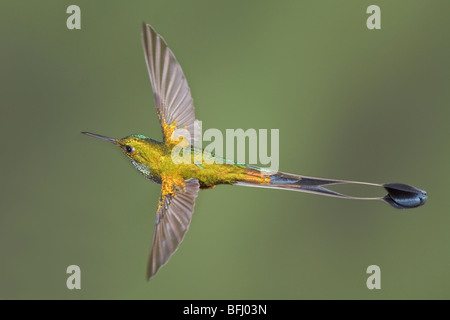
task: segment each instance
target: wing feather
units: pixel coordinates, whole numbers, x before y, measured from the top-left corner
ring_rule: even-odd
[[[156,106],[161,124],[163,120],[168,124],[172,124],[175,120],[178,128],[182,128],[186,127],[191,137],[191,143],[194,138],[194,130],[198,125],[195,118],[194,105],[189,86],[182,70],[173,53],[162,38],[150,25],[143,23],[142,39],[147,67],[153,91]]]
[[[148,279],[154,276],[159,269],[164,265],[178,248],[189,228],[196,198],[200,187],[197,179],[191,179],[185,182],[185,189],[176,192],[174,196],[167,195],[164,199],[163,204],[157,212],[156,223],[149,259],[147,271],[147,275]]]

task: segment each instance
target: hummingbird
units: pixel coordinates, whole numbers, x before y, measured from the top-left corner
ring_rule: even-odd
[[[193,143],[198,125],[195,115],[193,101],[187,81],[180,65],[164,39],[149,25],[143,22],[142,27],[142,41],[146,64],[154,97],[156,109],[162,130],[163,142],[157,141],[141,134],[134,134],[117,139],[87,132],[81,132],[86,135],[107,141],[120,148],[140,174],[149,180],[161,185],[161,191],[156,212],[156,220],[147,268],[147,280],[151,279],[170,258],[179,246],[189,228],[194,208],[194,203],[200,189],[211,189],[221,184],[288,190],[310,193],[339,198],[367,200],[380,200],[398,209],[406,209],[420,207],[426,202],[427,192],[409,185],[398,183],[381,184],[353,181],[317,178],[275,171],[251,165],[242,164],[231,161],[214,161],[216,156],[195,148]],[[333,184],[348,184],[369,185],[384,188],[388,193],[383,197],[355,197],[336,192],[325,187]],[[201,157],[201,164],[196,161],[178,163],[173,160],[172,153],[175,147],[183,142],[187,143],[191,158]],[[174,139],[174,132],[180,128],[185,130],[187,139]]]

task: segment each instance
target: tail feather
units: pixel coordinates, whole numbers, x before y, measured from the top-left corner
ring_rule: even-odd
[[[236,185],[289,190],[317,194],[326,196],[343,198],[347,199],[370,200],[380,200],[387,203],[393,207],[399,209],[404,209],[413,208],[421,206],[426,202],[427,196],[426,192],[417,188],[408,185],[396,183],[384,184],[377,184],[364,182],[341,180],[316,178],[280,172],[270,173],[254,168],[249,169],[247,178],[236,183]],[[324,187],[325,186],[334,184],[350,184],[367,185],[379,187],[383,187],[388,193],[385,197],[356,197],[342,194]],[[265,179],[254,179],[257,175]]]

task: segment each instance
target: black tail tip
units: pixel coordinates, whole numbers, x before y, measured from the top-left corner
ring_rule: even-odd
[[[419,207],[425,204],[427,199],[427,195],[426,191],[408,185],[397,183],[392,183],[388,184],[384,184],[383,187],[389,192],[383,199],[385,202],[398,209],[407,209]]]

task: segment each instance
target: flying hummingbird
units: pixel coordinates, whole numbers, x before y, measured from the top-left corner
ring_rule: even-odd
[[[148,281],[165,264],[180,245],[189,227],[193,212],[195,200],[200,189],[209,189],[221,184],[235,185],[290,190],[348,199],[381,200],[398,209],[414,208],[423,205],[427,199],[426,192],[411,186],[397,183],[381,184],[330,179],[324,179],[272,171],[264,168],[227,161],[213,161],[215,156],[194,148],[193,144],[197,123],[194,112],[193,101],[189,87],[180,65],[162,37],[148,24],[142,23],[142,39],[146,63],[154,96],[157,112],[162,129],[164,141],[160,142],[140,134],[136,134],[116,139],[86,132],[81,133],[110,142],[120,148],[139,172],[148,179],[162,185],[156,216],[156,222],[147,270]],[[332,184],[354,184],[384,187],[388,193],[383,197],[366,198],[347,196],[324,187]],[[180,127],[187,131],[186,137],[192,137],[188,145],[192,158],[200,156],[204,161],[199,165],[197,161],[174,163],[171,152],[179,142],[173,139],[174,132]]]

